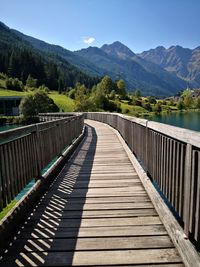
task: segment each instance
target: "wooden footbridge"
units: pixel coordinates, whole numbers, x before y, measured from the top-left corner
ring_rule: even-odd
[[[187,141],[173,138],[177,131],[170,137],[168,136],[175,127],[168,127],[168,132],[162,133],[152,128],[165,126],[157,124],[148,127],[147,121],[141,120],[132,121],[128,118],[113,114],[88,113],[84,115],[87,119],[83,130],[83,115],[77,114],[68,118],[61,114],[55,114],[41,115],[41,119],[50,121],[37,126],[27,127],[1,134],[0,156],[1,200],[4,207],[33,177],[37,177],[35,184],[17,203],[14,208],[1,223],[0,234],[2,257],[0,261],[0,266],[136,266],[178,267],[185,266],[200,266],[200,259],[197,251],[187,237],[191,237],[193,242],[198,248],[199,236],[199,213],[200,182],[199,149],[196,145],[199,140],[199,136],[187,136]],[[57,155],[50,167],[42,173],[41,170]],[[164,202],[170,206],[179,222],[174,217]],[[163,200],[155,188],[162,191]],[[12,163],[13,167],[8,170],[6,166]],[[191,161],[191,167],[187,166],[187,160]],[[186,183],[189,188],[189,196],[186,189]],[[148,177],[143,168],[149,173]],[[191,178],[187,181],[188,173]],[[184,134],[180,132],[180,139]],[[144,141],[148,142],[148,148]]]

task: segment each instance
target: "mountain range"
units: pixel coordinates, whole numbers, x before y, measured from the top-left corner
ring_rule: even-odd
[[[132,91],[139,88],[144,95],[165,96],[174,95],[179,91],[187,87],[200,87],[200,47],[193,49],[183,48],[179,46],[173,46],[168,49],[160,46],[154,49],[137,54],[132,51],[126,46],[118,41],[111,44],[104,44],[101,48],[95,47],[90,47],[73,52],[57,45],[53,45],[29,36],[15,30],[10,30],[12,33],[25,42],[33,47],[37,51],[43,54],[50,55],[55,55],[66,62],[90,76],[97,76],[101,77],[108,74],[113,80],[121,78],[125,80],[128,89]]]
[[[176,45],[178,46],[171,46],[170,48],[166,49],[165,47],[161,46],[157,47],[157,48],[142,52],[142,53],[138,55],[145,60],[149,61],[156,64],[167,71],[171,73],[173,73],[178,77],[184,80],[190,84],[191,86],[198,87],[200,86],[200,46],[194,49],[183,48],[183,47]]]
[[[23,38],[13,30],[12,30],[4,24],[0,22],[0,72],[6,73],[8,76],[15,77],[19,79],[25,84],[28,77],[30,75],[37,80],[37,86],[44,84],[51,90],[57,90],[61,91],[69,87],[74,87],[77,82],[83,83],[89,88],[96,84],[100,81],[100,77],[89,75],[82,71],[78,68],[70,63],[57,53],[44,52],[39,49],[34,48],[32,44]]]

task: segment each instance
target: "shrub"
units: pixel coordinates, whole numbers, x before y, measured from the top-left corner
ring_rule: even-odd
[[[151,104],[156,104],[157,103],[156,99],[151,96],[148,97],[148,102]]]
[[[177,104],[177,108],[180,110],[183,110],[185,108],[184,103],[182,99],[180,99]]]
[[[157,103],[154,108],[154,111],[158,114],[160,114],[162,110],[161,104],[159,103]]]
[[[142,103],[142,106],[147,110],[151,112],[152,110],[152,108],[150,104],[148,103]]]
[[[38,90],[45,91],[43,92],[49,93],[49,91],[50,91],[48,87],[43,84],[44,85],[39,86]]]
[[[133,96],[131,104],[132,103],[134,105],[138,106],[142,106],[142,103],[138,98],[134,97]]]
[[[129,114],[129,109],[125,108],[123,113],[127,114],[128,112]]]
[[[43,91],[36,91],[35,93],[27,96],[23,98],[20,104],[19,109],[20,107],[20,111],[24,116],[25,117],[33,117],[38,115],[38,113],[47,112],[58,112],[59,110],[59,109],[52,99],[48,97],[47,93]]]
[[[68,97],[72,99],[75,99],[75,95],[76,91],[75,89],[71,89],[68,93]]]
[[[2,73],[0,73],[0,79],[5,80],[9,77],[5,74],[3,73]]]
[[[23,91],[24,87],[22,82],[17,78],[7,78],[5,82],[5,85],[7,89],[19,91]]]

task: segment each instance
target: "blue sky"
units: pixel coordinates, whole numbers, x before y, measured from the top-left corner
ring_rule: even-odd
[[[77,50],[90,45],[99,47],[106,43],[111,43],[115,41],[120,41],[136,52],[141,52],[162,45],[166,47],[177,44],[186,47],[192,48],[200,46],[200,23],[199,19],[200,9],[200,0],[33,0],[0,0],[0,20],[9,26],[29,35],[51,43],[60,45],[70,50]]]

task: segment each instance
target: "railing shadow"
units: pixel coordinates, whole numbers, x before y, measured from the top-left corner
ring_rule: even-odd
[[[87,126],[86,131],[86,136],[75,152],[72,157],[56,178],[35,209],[26,220],[23,226],[14,239],[8,250],[0,262],[0,266],[36,266],[51,265],[52,261],[58,265],[63,263],[68,266],[72,265],[74,253],[83,215],[83,209],[86,199],[93,163],[97,140],[97,136],[94,128],[90,126]],[[61,260],[60,256],[60,252],[64,253],[65,257]]]

